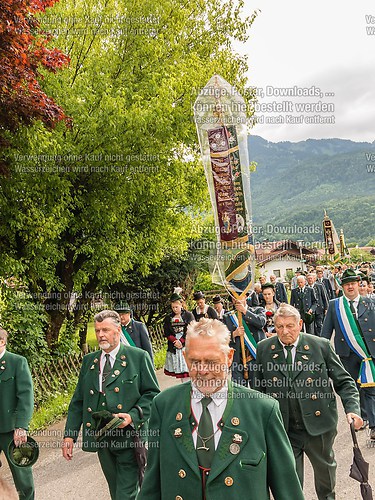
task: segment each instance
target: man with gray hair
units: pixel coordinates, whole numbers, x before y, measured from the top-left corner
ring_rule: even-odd
[[[6,348],[8,336],[7,331],[0,327],[0,399],[1,403],[0,408],[0,452],[3,451],[10,467],[15,485],[20,497],[25,500],[30,500],[34,499],[34,484],[32,470],[31,466],[23,467],[16,467],[9,458],[9,446],[13,439],[16,448],[27,441],[27,433],[29,424],[32,417],[34,404],[33,393],[33,385],[31,376],[27,361],[24,357],[10,352]]]
[[[154,398],[151,412],[150,425],[149,456],[144,480],[138,500],[156,500],[183,499],[205,500],[249,498],[259,500],[268,500],[270,489],[275,500],[303,500],[303,494],[296,474],[292,451],[283,427],[277,401],[245,387],[235,384],[228,380],[229,369],[233,359],[233,349],[229,347],[230,336],[227,327],[218,320],[203,318],[198,322],[193,321],[187,329],[185,357],[191,382],[169,388]]]
[[[272,273],[270,276],[270,281],[275,287],[275,297],[278,302],[282,303],[286,303],[288,302],[286,289],[284,284],[280,281],[276,281],[276,276]]]
[[[353,380],[334,351],[329,341],[309,334],[300,333],[302,321],[298,310],[287,304],[282,304],[275,313],[274,320],[277,337],[271,337],[259,343],[257,347],[257,363],[255,375],[255,388],[270,395],[279,401],[285,428],[289,437],[295,457],[298,475],[303,487],[304,453],[308,456],[314,470],[316,494],[319,500],[333,500],[335,496],[336,463],[334,458],[333,445],[337,432],[338,415],[336,405],[336,398],[332,386],[341,399],[346,413],[348,423],[354,422],[355,429],[359,429],[363,423],[360,416],[359,397],[357,389]]]
[[[290,304],[296,308],[299,312],[302,320],[301,327],[307,333],[314,334],[314,317],[315,311],[317,307],[317,301],[315,295],[314,290],[306,285],[306,281],[305,276],[297,276],[297,288],[292,289],[291,293]]]
[[[139,490],[139,468],[136,458],[135,452],[141,452],[139,439],[146,440],[149,415],[152,400],[159,390],[153,366],[149,355],[146,351],[120,343],[121,321],[118,312],[105,310],[95,315],[95,331],[100,350],[84,356],[78,382],[69,407],[62,449],[64,458],[69,461],[73,459],[73,447],[78,437],[81,426],[83,426],[83,451],[98,452],[98,457],[104,474],[107,480],[112,500],[134,500]]]

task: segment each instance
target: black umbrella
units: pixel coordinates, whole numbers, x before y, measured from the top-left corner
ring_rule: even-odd
[[[353,463],[351,466],[349,476],[361,483],[360,485],[361,495],[364,500],[373,500],[372,489],[368,483],[369,471],[369,465],[364,459],[358,444],[353,421],[350,425],[351,432],[353,443]]]

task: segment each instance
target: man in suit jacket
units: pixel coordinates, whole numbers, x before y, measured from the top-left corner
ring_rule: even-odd
[[[80,429],[83,424],[83,451],[98,452],[98,457],[104,474],[107,480],[112,500],[130,500],[135,498],[138,490],[138,468],[134,453],[135,433],[143,439],[147,434],[147,426],[152,400],[159,390],[153,366],[148,354],[143,350],[120,343],[121,324],[118,312],[106,310],[95,315],[95,333],[101,350],[84,356],[77,386],[69,406],[62,451],[64,458],[70,461],[73,457],[73,443],[77,440]],[[96,421],[92,414],[105,409],[116,417],[123,419],[123,423],[118,428],[108,433],[102,441],[96,441],[95,436]]]
[[[313,290],[306,286],[306,281],[305,277],[301,275],[297,277],[297,287],[291,290],[291,295],[290,304],[298,310],[301,316],[306,333],[314,334],[314,315],[317,305],[316,297]]]
[[[316,282],[321,284],[324,286],[327,296],[328,300],[335,298],[335,293],[333,289],[330,281],[329,278],[324,277],[324,268],[320,266],[319,265],[316,269],[316,275],[317,277]]]
[[[31,466],[22,468],[14,466],[9,460],[8,447],[13,439],[16,447],[27,441],[27,432],[33,412],[34,403],[33,394],[33,385],[31,376],[27,361],[24,357],[8,352],[6,348],[8,333],[0,327],[0,443],[0,451],[4,452],[10,468],[16,488],[21,499],[28,500],[34,499],[34,484]]]
[[[276,281],[276,277],[273,273],[270,276],[270,281],[275,287],[275,297],[278,302],[282,303],[286,303],[288,302],[286,289],[284,284],[282,282],[278,282]]]
[[[265,333],[263,329],[266,323],[266,317],[264,308],[259,306],[255,307],[249,307],[246,300],[247,299],[237,300],[233,298],[233,302],[235,307],[236,312],[232,311],[225,314],[223,318],[223,322],[231,333],[230,347],[234,348],[234,354],[232,366],[232,380],[241,385],[252,387],[254,374],[253,365],[255,361],[254,353],[249,352],[249,348],[245,348],[247,361],[247,370],[248,378],[246,379],[244,373],[244,366],[241,347],[241,337],[246,333],[245,326],[239,326],[239,314],[242,314],[243,325],[245,323],[247,328],[250,332],[248,336],[253,337],[255,346],[261,340],[266,337]]]
[[[331,380],[336,392],[341,398],[347,417],[348,424],[354,421],[355,428],[359,429],[363,422],[359,414],[359,396],[354,382],[342,365],[338,357],[327,340],[300,332],[301,326],[300,314],[294,307],[285,304],[280,306],[275,315],[275,325],[277,335],[259,343],[257,350],[257,369],[255,375],[255,388],[278,399],[286,429],[295,455],[297,470],[301,483],[303,486],[304,452],[309,458],[314,470],[316,494],[319,500],[334,500],[335,493],[336,464],[332,447],[336,436],[338,419],[335,394],[331,385]]]
[[[330,339],[334,330],[335,332],[334,342],[336,351],[346,369],[357,382],[360,370],[366,364],[374,366],[375,356],[375,302],[370,298],[359,296],[359,282],[360,278],[352,269],[348,269],[343,272],[341,283],[343,296],[330,301],[327,313],[322,327],[322,337]],[[363,380],[358,384],[361,400],[362,417],[369,422],[371,440],[375,440],[375,381]],[[350,337],[350,325],[356,325],[358,329],[358,334],[363,343],[365,358],[354,348],[353,341]],[[362,359],[367,359],[366,363],[362,363]]]
[[[281,419],[277,402],[250,389],[228,382],[227,378],[230,365],[233,358],[233,350],[229,346],[229,333],[225,325],[216,320],[203,319],[188,326],[185,356],[192,382],[167,389],[154,399],[150,421],[149,457],[144,480],[138,500],[152,500],[189,499],[200,500],[239,499],[244,498],[260,500],[269,500],[269,488],[276,500],[301,500],[303,496],[295,470],[292,452]]]
[[[294,275],[291,280],[291,290],[298,287],[297,280],[298,277],[302,275],[302,270],[301,268],[297,268]]]
[[[140,348],[148,352],[153,361],[153,354],[152,347],[146,325],[139,321],[134,320],[131,316],[131,308],[126,302],[115,309],[120,314],[122,335],[120,337],[120,341],[126,345],[129,345]]]
[[[314,332],[316,336],[321,336],[322,325],[323,323],[324,317],[328,308],[328,296],[324,285],[316,280],[316,275],[310,272],[306,277],[309,288],[310,287],[313,289],[317,303],[315,311],[314,320]]]
[[[249,307],[256,307],[260,305],[259,302],[259,298],[258,293],[254,290],[251,291],[247,293],[249,294],[246,297],[246,302]]]

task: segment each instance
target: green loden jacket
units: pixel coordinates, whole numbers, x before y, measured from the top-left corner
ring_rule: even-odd
[[[33,385],[31,376],[27,361],[24,357],[11,353],[6,350],[0,361],[0,433],[10,432],[17,428],[23,428],[27,430],[33,413],[34,400],[33,399]]]
[[[242,499],[266,500],[270,499],[269,488],[272,492],[275,500],[300,500],[304,498],[295,470],[295,464],[290,444],[284,429],[277,401],[258,392],[229,382],[228,399],[224,414],[219,424],[222,432],[214,457],[211,470],[206,483],[206,500],[235,500]],[[148,462],[142,487],[137,500],[202,500],[202,481],[191,431],[197,424],[190,408],[191,384],[185,383],[165,390],[154,399],[150,417]],[[235,441],[240,442],[240,448],[236,450],[231,446]]]
[[[331,431],[336,430],[338,419],[336,400],[331,381],[337,394],[341,397],[345,411],[360,414],[359,395],[354,381],[351,376],[347,373],[328,340],[311,335],[301,333],[297,346],[293,374],[289,386],[283,348],[276,336],[264,340],[258,344],[255,375],[254,388],[270,395],[279,401],[281,411],[286,430],[289,426],[289,411],[288,398],[296,398],[300,407],[304,424],[309,435],[316,436]]]
[[[155,395],[159,393],[159,388],[152,362],[147,352],[135,347],[121,345],[116,358],[106,390],[107,410],[113,413],[128,413],[132,417],[134,429],[138,430],[142,440],[146,440],[148,421],[150,414],[151,403]],[[95,440],[94,434],[95,422],[91,414],[98,410],[99,399],[100,395],[99,388],[99,371],[101,351],[97,351],[84,356],[76,389],[69,406],[64,436],[71,437],[76,441],[81,427],[83,424],[83,450],[93,452],[98,451],[98,444]],[[143,410],[143,416],[141,420],[136,404]]]

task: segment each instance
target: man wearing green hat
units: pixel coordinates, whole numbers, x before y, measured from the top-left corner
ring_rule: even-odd
[[[369,422],[371,440],[375,440],[375,315],[375,303],[371,298],[359,296],[359,284],[360,278],[352,269],[347,269],[342,273],[341,284],[344,295],[330,301],[327,313],[322,327],[322,337],[330,339],[335,330],[335,349],[346,369],[357,383],[360,393],[362,417]]]
[[[32,416],[34,403],[33,396],[33,386],[30,371],[26,359],[23,357],[7,351],[6,348],[8,334],[4,329],[0,328],[0,398],[1,402],[0,409],[0,451],[3,451],[7,459],[20,499],[26,500],[30,500],[34,499],[34,485],[32,471],[31,467],[16,467],[9,458],[9,446],[13,440],[16,447],[18,447],[27,441],[27,431]]]
[[[134,320],[131,316],[131,308],[128,303],[121,303],[116,309],[120,316],[121,322],[121,328],[122,332],[120,338],[121,342],[126,345],[129,345],[140,348],[148,352],[153,361],[153,354],[152,347],[146,325],[139,321]]]
[[[62,450],[64,458],[69,461],[73,459],[73,446],[78,437],[81,426],[83,426],[83,451],[98,452],[98,457],[109,487],[112,500],[134,500],[137,494],[140,480],[139,473],[141,468],[139,464],[139,439],[146,441],[148,436],[148,422],[152,400],[159,390],[154,369],[148,354],[142,350],[131,346],[120,344],[121,322],[117,311],[106,310],[94,315],[95,331],[100,350],[88,354],[84,357],[76,389],[69,406]],[[116,427],[112,426],[103,436],[104,429],[100,424],[111,424],[107,417],[117,417],[124,421],[118,426],[118,419],[113,419]]]

